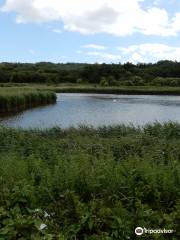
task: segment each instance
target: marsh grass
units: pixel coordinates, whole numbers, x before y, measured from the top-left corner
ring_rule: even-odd
[[[97,85],[91,86],[93,85],[77,86],[73,85],[75,86],[58,86],[54,87],[52,86],[46,87],[56,92],[63,93],[90,93],[109,94],[128,94],[135,95],[133,94],[142,95],[180,95],[180,88],[178,87],[158,87],[148,86],[128,87],[121,86],[123,87],[101,87]]]
[[[135,239],[134,230],[137,226],[155,229],[160,228],[173,229],[177,231],[172,235],[144,235],[142,239],[178,239],[178,224],[180,213],[179,199],[180,195],[180,124],[174,123],[161,124],[157,123],[151,125],[147,125],[143,128],[137,128],[130,126],[101,127],[96,129],[90,127],[82,126],[77,129],[71,128],[66,130],[58,128],[43,131],[35,129],[26,131],[20,129],[0,128],[0,239],[16,239],[65,239],[69,240],[74,239],[82,240],[87,239],[99,240],[110,239],[114,240]],[[42,223],[48,226],[43,230],[38,230]]]
[[[6,88],[2,87],[4,88],[0,88],[0,113],[7,113],[18,112],[18,111],[37,106],[42,105],[48,104],[57,102],[56,101],[56,96],[54,92],[46,91],[39,91],[35,89],[21,88],[16,87]]]
[[[7,90],[8,89],[10,90],[11,88],[31,90],[31,91],[36,89],[37,90],[50,91],[62,93],[89,93],[120,94],[139,94],[146,95],[151,94],[168,95],[180,95],[180,87],[162,86],[148,86],[150,85],[144,86],[111,86],[103,87],[98,84],[75,84],[71,83],[53,84],[54,83],[48,84],[36,84],[20,83],[22,84],[16,83],[3,83],[5,84],[0,84],[0,93],[3,88]]]

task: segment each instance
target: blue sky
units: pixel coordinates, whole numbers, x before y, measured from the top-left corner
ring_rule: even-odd
[[[140,62],[154,62],[165,59],[180,61],[180,0],[156,0],[152,1],[148,0],[90,0],[92,1],[79,0],[0,0],[0,61],[17,62],[37,62],[41,61],[62,62],[87,62],[91,63],[98,62],[123,62],[130,61],[135,63]]]

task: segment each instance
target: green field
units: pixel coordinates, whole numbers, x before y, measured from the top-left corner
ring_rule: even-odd
[[[168,123],[163,125],[156,123],[152,125],[147,125],[142,129],[129,126],[102,127],[97,129],[83,126],[78,129],[73,128],[66,130],[55,128],[46,131],[34,130],[16,130],[3,127],[0,128],[0,239],[6,240],[23,239],[62,239],[69,240],[73,239],[82,240],[115,240],[136,239],[134,229],[138,226],[154,229],[172,229],[177,231],[172,235],[161,235],[157,234],[151,235],[144,235],[141,239],[169,239],[178,240],[178,226],[180,214],[180,162],[180,124]]]

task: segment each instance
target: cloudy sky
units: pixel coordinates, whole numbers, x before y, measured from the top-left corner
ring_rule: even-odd
[[[0,0],[0,61],[21,62],[36,62],[40,61],[63,62],[87,62],[91,63],[98,62],[125,62],[130,61],[135,63],[140,62],[154,62],[165,59],[180,61],[180,0],[78,0]]]

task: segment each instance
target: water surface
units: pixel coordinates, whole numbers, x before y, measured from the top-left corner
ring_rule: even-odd
[[[101,125],[124,124],[132,123],[135,125],[142,125],[156,121],[163,122],[172,121],[176,121],[180,122],[180,96],[165,96],[143,95],[126,95],[104,94],[57,94],[57,104],[53,105],[45,106],[25,111],[17,115],[0,119],[0,124],[14,127],[31,128],[48,128],[58,126],[65,128],[71,126],[77,126],[81,124],[88,124],[96,127]]]

